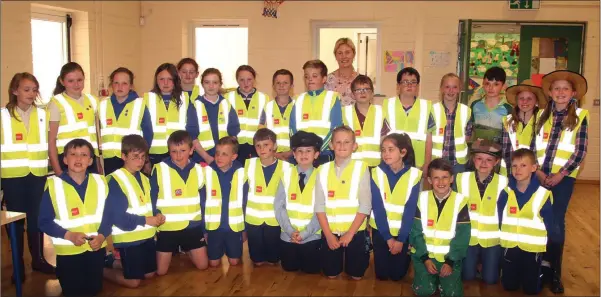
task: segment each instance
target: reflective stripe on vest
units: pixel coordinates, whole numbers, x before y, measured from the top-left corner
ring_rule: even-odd
[[[455,235],[458,213],[465,205],[467,200],[463,195],[452,192],[444,206],[439,217],[437,205],[434,199],[436,199],[431,191],[424,191],[420,193],[418,205],[421,213],[421,223],[429,257],[435,259],[440,262],[445,262],[444,256],[450,252],[450,244]]]
[[[295,230],[300,232],[306,229],[312,219],[315,215],[314,207],[315,203],[315,186],[317,174],[315,168],[312,172],[302,192],[299,185],[299,178],[298,171],[296,166],[289,166],[289,169],[283,171],[283,178],[282,180],[286,197],[286,209],[289,220],[290,223]],[[315,234],[319,234],[322,230],[316,230]]]
[[[275,216],[274,205],[274,201],[278,186],[282,178],[283,170],[287,170],[290,164],[281,160],[277,160],[277,164],[274,172],[268,184],[266,184],[262,166],[259,158],[251,158],[246,161],[245,168],[247,170],[246,177],[248,181],[249,189],[246,208],[245,219],[248,224],[258,226],[264,223],[270,226],[279,226]]]
[[[508,124],[512,117],[512,115],[508,115],[503,118],[503,123],[510,139],[511,146],[514,151],[521,148],[530,149],[530,144],[532,140],[532,132],[534,128],[532,126],[534,122],[534,117],[533,115],[525,127],[521,121],[517,121],[516,127],[518,131],[516,131]]]
[[[22,120],[12,117],[6,108],[0,108],[0,119],[2,135],[1,134],[0,149],[1,159],[0,164],[1,178],[13,178],[26,176],[30,173],[36,176],[45,176],[48,172],[48,149],[47,132],[48,122],[46,113],[43,109],[31,106],[32,109],[29,115],[29,129],[26,128]],[[18,115],[15,110],[16,117]]]
[[[54,222],[61,227],[72,232],[80,232],[84,233],[88,236],[93,236],[97,234],[102,219],[108,188],[105,178],[97,174],[89,174],[88,181],[84,202],[79,196],[74,188],[60,178],[56,176],[49,177],[47,183],[48,189],[55,213],[55,217]],[[71,241],[61,238],[51,237],[54,248],[57,255],[74,255],[93,250],[88,243],[76,247]],[[107,243],[104,241],[101,247],[105,247]]]
[[[197,221],[201,220],[200,197],[198,191],[203,185],[203,174],[200,165],[195,164],[193,170],[190,170],[188,178],[185,182],[176,171],[168,166],[165,162],[161,162],[155,165],[155,168],[159,185],[159,193],[156,206],[165,217],[165,223],[159,227],[159,231],[176,231],[184,229],[189,225],[189,221]]]
[[[237,91],[233,91],[228,94],[228,100],[237,113],[240,125],[240,132],[238,136],[239,143],[244,144],[242,143],[252,144],[252,142],[254,135],[258,129],[260,116],[269,98],[264,93],[256,91],[253,95],[247,108],[241,96],[239,96]]]
[[[413,187],[419,183],[421,179],[422,171],[414,167],[410,168],[407,172],[402,175],[397,184],[392,186],[392,189],[384,172],[378,167],[377,167],[372,170],[372,178],[378,187],[386,212],[390,233],[393,237],[397,236],[402,226],[402,219],[404,211],[404,207],[410,197]],[[377,229],[375,213],[372,210],[369,222],[370,226]]]
[[[267,103],[265,107],[265,126],[276,134],[277,138],[277,151],[280,152],[290,151],[290,135],[289,124],[292,107],[295,103],[295,101],[290,102],[286,107],[284,114],[281,114],[279,106],[275,99]]]
[[[341,173],[339,179],[336,174],[334,161],[323,164],[318,168],[320,181],[325,199],[325,206],[328,223],[332,233],[340,235],[348,231],[359,209],[359,204],[358,189],[361,176],[367,169],[367,165],[361,161],[355,160],[351,160]],[[358,230],[364,230],[366,226],[366,221],[364,220]]]
[[[162,97],[153,92],[149,92],[144,95],[144,99],[148,101],[146,104],[148,108],[153,128],[153,140],[150,146],[150,154],[163,154],[168,152],[167,141],[168,137],[174,132],[178,130],[185,130],[188,105],[190,102],[183,93],[180,96],[182,103],[179,108],[173,100],[170,100],[169,109],[166,108],[164,103]]]
[[[344,124],[350,127],[355,132],[356,142],[358,145],[358,149],[352,154],[352,158],[356,160],[361,160],[365,162],[370,166],[376,166],[381,162],[380,145],[381,132],[383,124],[383,112],[381,106],[371,104],[365,118],[364,125],[362,128],[357,117],[356,109],[354,105],[345,106],[343,109],[343,116]]]
[[[121,157],[121,142],[123,137],[131,134],[142,135],[141,123],[144,111],[144,102],[143,98],[138,98],[125,105],[124,109],[118,118],[115,114],[110,96],[101,101],[99,106],[100,132],[102,139],[101,147],[103,158]],[[131,114],[127,111],[131,108]]]
[[[465,164],[467,160],[467,153],[468,151],[466,141],[465,133],[470,113],[469,107],[461,103],[457,103],[455,121],[452,128],[453,130],[455,150],[455,156],[458,164]],[[443,104],[438,102],[432,105],[432,110],[436,124],[436,128],[432,136],[432,157],[442,157],[444,148],[444,141],[446,126],[447,125],[446,110]]]
[[[204,105],[200,100],[196,100],[194,104],[196,111],[196,116],[198,121],[199,127],[199,132],[198,139],[200,143],[204,150],[209,150],[215,146],[215,142],[213,138],[212,130],[210,124],[209,118],[206,112]],[[217,116],[217,120],[218,134],[220,139],[228,135],[227,128],[229,121],[230,104],[223,98],[219,104],[219,113]]]
[[[58,129],[56,145],[59,154],[64,153],[64,146],[73,139],[79,138],[84,139],[91,143],[97,156],[99,155],[98,148],[96,128],[96,120],[95,115],[97,107],[96,99],[91,94],[85,94],[83,106],[71,98],[67,99],[63,94],[57,94],[50,100],[54,99],[61,112],[61,118]],[[90,111],[86,105],[87,101],[92,108]]]
[[[557,149],[554,157],[552,161],[551,173],[556,173],[560,171],[562,167],[566,165],[571,156],[574,152],[576,147],[576,133],[580,128],[583,120],[588,117],[588,110],[577,108],[576,113],[578,117],[578,123],[573,130],[562,129],[559,142],[557,144]],[[551,115],[537,135],[536,138],[536,146],[538,163],[542,165],[544,163],[547,151],[548,143],[552,133],[553,117]],[[580,168],[579,166],[568,176],[576,178]],[[543,113],[539,111],[539,117]]]
[[[501,246],[505,248],[512,248],[516,246],[525,251],[536,253],[546,251],[547,237],[547,233],[545,225],[540,215],[540,210],[550,196],[550,191],[540,186],[527,203],[520,209],[514,191],[508,188],[508,200],[504,210],[501,229]]]
[[[152,205],[150,197],[150,186],[148,178],[144,175],[140,173],[140,177],[142,181],[142,188],[139,184],[135,177],[125,169],[121,168],[112,173],[111,175],[116,181],[125,195],[128,201],[128,207],[126,213],[146,217],[154,216],[153,215]],[[135,229],[131,231],[126,231],[122,230],[115,225],[112,228],[113,243],[125,243],[138,241],[151,238],[155,235],[157,228],[153,226],[145,224],[144,226],[137,225]]]
[[[204,174],[206,181],[205,187],[206,193],[205,213],[204,216],[207,230],[216,230],[220,227],[222,204],[227,201],[228,205],[228,219],[229,227],[235,232],[239,232],[244,230],[243,200],[244,168],[240,168],[235,171],[230,185],[225,185],[230,188],[230,195],[227,199],[222,198],[221,186],[216,172],[211,167],[207,166]]]
[[[401,134],[403,133],[408,134],[412,141],[412,145],[415,152],[416,166],[421,167],[425,160],[425,143],[427,138],[428,128],[428,123],[431,105],[430,101],[420,98],[415,100],[413,106],[409,112],[409,114],[406,114],[402,105],[397,97],[393,97],[385,100],[383,104],[385,108],[385,118],[387,119],[390,126],[390,130],[388,134],[397,133]]]
[[[499,244],[500,233],[499,228],[499,221],[497,205],[497,201],[500,194],[508,185],[508,180],[505,176],[494,174],[493,178],[487,187],[484,193],[484,197],[481,197],[476,179],[477,177],[475,172],[466,172],[457,174],[457,188],[461,194],[468,198],[470,219],[472,227],[471,230],[471,236],[469,244],[473,246],[478,244],[485,248],[491,247]]]
[[[331,125],[330,113],[336,99],[337,93],[330,91],[323,91],[321,94],[315,97],[314,101],[309,104],[304,104],[305,97],[307,94],[306,92],[299,95],[295,102],[295,118],[297,131],[301,130],[314,133],[320,137],[325,141],[327,136],[330,131]]]

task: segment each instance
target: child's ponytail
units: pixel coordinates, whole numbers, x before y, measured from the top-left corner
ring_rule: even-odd
[[[65,91],[65,87],[64,87],[61,82],[61,78],[62,77],[58,76],[56,81],[56,85],[53,92],[53,95],[57,95],[63,93]]]
[[[573,131],[577,125],[578,123],[578,116],[576,112],[577,105],[576,100],[577,99],[571,99],[570,103],[569,103],[567,116],[564,120],[562,124],[562,129],[567,129],[565,130]]]

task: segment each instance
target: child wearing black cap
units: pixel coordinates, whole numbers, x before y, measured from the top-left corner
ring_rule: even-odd
[[[321,229],[314,211],[314,188],[317,175],[314,170],[313,163],[319,156],[320,149],[323,143],[322,139],[314,133],[307,132],[300,130],[290,138],[290,143],[297,166],[290,166],[283,174],[282,183],[278,189],[275,200],[275,214],[282,231],[280,237],[282,241],[280,255],[282,268],[286,271],[302,271],[306,273],[320,273],[320,236]]]

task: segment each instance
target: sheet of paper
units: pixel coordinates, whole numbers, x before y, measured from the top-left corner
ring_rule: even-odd
[[[539,74],[546,74],[556,70],[556,59],[554,58],[540,58],[539,70]]]

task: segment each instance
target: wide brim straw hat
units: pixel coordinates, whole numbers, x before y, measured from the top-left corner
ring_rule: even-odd
[[[506,96],[507,102],[513,106],[517,106],[517,97],[520,92],[527,91],[532,93],[536,96],[539,109],[544,109],[548,101],[547,97],[543,91],[542,87],[535,86],[532,80],[528,79],[529,80],[525,80],[520,84],[507,88],[506,92]]]
[[[566,70],[558,70],[547,74],[542,78],[542,88],[544,92],[547,96],[550,96],[550,88],[553,82],[559,80],[565,80],[571,82],[576,93],[574,97],[578,100],[582,99],[587,92],[588,84],[587,86],[587,81],[583,76],[578,73],[572,71]]]

